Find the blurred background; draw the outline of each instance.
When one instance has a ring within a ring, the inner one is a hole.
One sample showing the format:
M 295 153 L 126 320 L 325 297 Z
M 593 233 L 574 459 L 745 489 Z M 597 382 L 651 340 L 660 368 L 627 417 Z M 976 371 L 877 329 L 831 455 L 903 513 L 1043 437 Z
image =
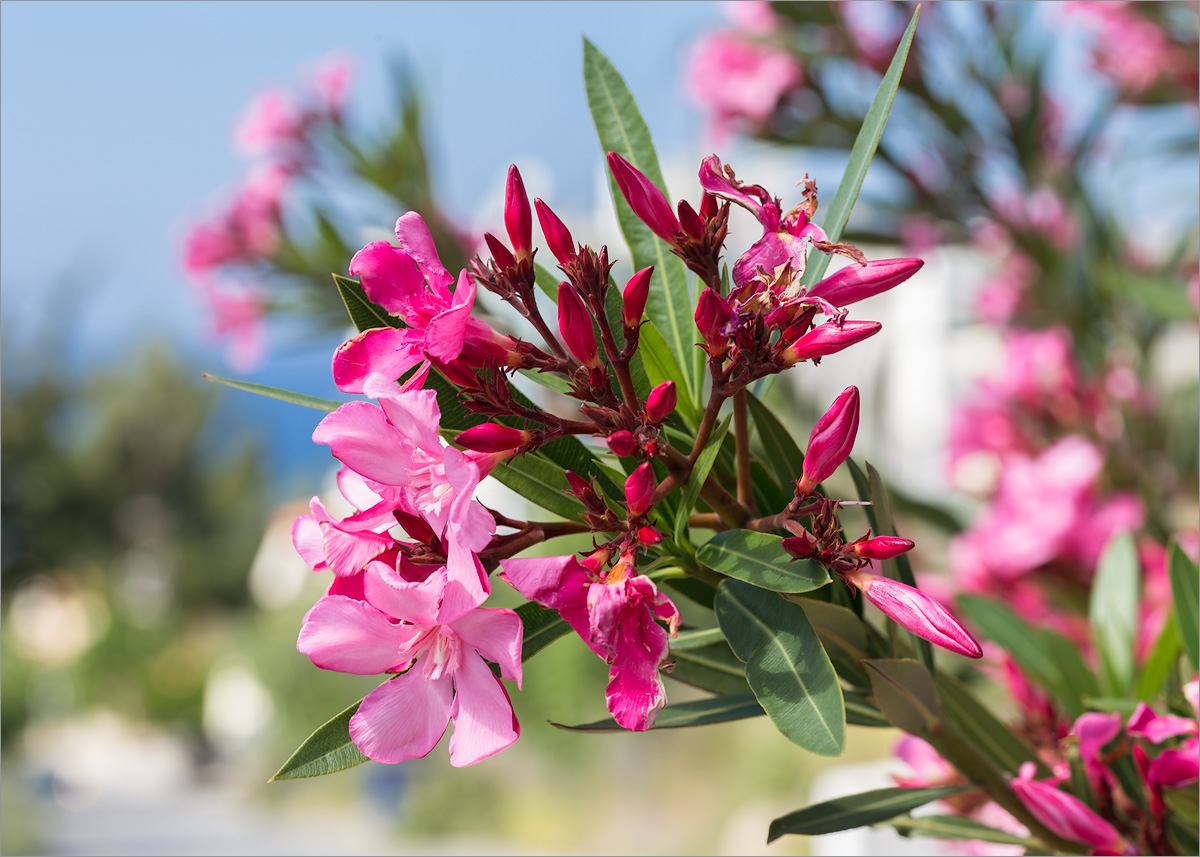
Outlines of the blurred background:
M 444 263 L 455 271 L 501 223 L 505 170 L 516 162 L 531 195 L 548 201 L 581 241 L 623 252 L 581 79 L 583 35 L 621 71 L 652 131 L 672 197 L 698 200 L 697 165 L 710 152 L 794 205 L 805 171 L 831 200 L 859 123 L 913 8 L 913 3 L 80 4 L 0 3 L 0 370 L 2 465 L 0 767 L 3 853 L 857 853 L 927 853 L 928 841 L 785 838 L 765 847 L 768 821 L 816 799 L 892 782 L 896 733 L 852 727 L 845 758 L 820 760 L 783 741 L 766 718 L 649 735 L 576 735 L 549 726 L 601 718 L 606 668 L 571 636 L 531 660 L 515 702 L 523 740 L 482 765 L 455 771 L 442 751 L 395 767 L 370 763 L 325 779 L 265 783 L 310 731 L 374 687 L 375 679 L 320 671 L 294 649 L 301 618 L 327 584 L 292 552 L 289 528 L 313 494 L 334 495 L 332 458 L 309 439 L 321 413 L 211 384 L 203 371 L 341 400 L 328 374 L 332 351 L 350 331 L 331 279 L 366 241 L 386 239 L 398 214 L 414 208 L 432 225 Z M 847 234 L 871 257 L 921 255 L 922 273 L 853 313 L 884 322 L 884 333 L 849 352 L 783 376 L 770 401 L 806 435 L 813 420 L 849 382 L 864 389 L 864 424 L 856 450 L 888 478 L 924 584 L 944 595 L 1004 592 L 1027 613 L 1071 633 L 1101 545 L 1116 528 L 1138 530 L 1149 581 L 1168 537 L 1194 546 L 1197 523 L 1197 3 L 925 4 L 901 93 Z M 757 238 L 753 218 L 735 211 L 729 248 L 740 252 Z M 1057 464 L 1068 440 L 1099 463 Z M 699 693 L 668 679 L 672 701 Z M 497 586 L 497 607 L 520 602 Z M 1022 548 L 1036 529 L 1041 553 Z

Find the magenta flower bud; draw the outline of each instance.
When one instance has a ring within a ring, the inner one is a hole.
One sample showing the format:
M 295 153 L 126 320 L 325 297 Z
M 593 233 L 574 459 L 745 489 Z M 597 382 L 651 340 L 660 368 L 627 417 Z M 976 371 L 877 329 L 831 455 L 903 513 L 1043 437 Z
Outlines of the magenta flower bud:
M 710 222 L 715 218 L 718 212 L 718 207 L 717 198 L 712 194 L 707 191 L 703 193 L 699 215 L 705 223 Z
M 914 547 L 914 543 L 910 540 L 897 537 L 881 536 L 871 539 L 856 543 L 851 546 L 856 554 L 866 559 L 873 560 L 884 560 L 891 559 L 908 551 Z
M 701 240 L 704 234 L 704 224 L 700 217 L 686 200 L 680 200 L 677 206 L 678 215 L 682 231 L 695 240 Z
M 663 539 L 662 535 L 655 527 L 649 526 L 644 526 L 638 529 L 639 542 L 645 546 L 655 546 L 661 543 Z
M 677 235 L 682 229 L 664 194 L 644 175 L 616 152 L 607 152 L 608 164 L 622 194 L 636 216 L 646 224 L 654 234 L 669 244 L 675 245 Z
M 586 495 L 594 492 L 590 482 L 577 474 L 568 470 L 565 475 L 572 493 L 577 497 L 582 498 Z
M 815 486 L 829 477 L 849 455 L 853 447 L 859 422 L 859 394 L 856 387 L 850 386 L 840 395 L 818 421 L 812 430 L 803 462 L 803 477 L 798 484 L 801 494 L 811 493 Z
M 954 652 L 973 658 L 982 658 L 982 649 L 978 643 L 939 602 L 917 589 L 886 577 L 875 575 L 859 569 L 844 574 L 846 579 L 860 589 L 866 598 L 903 628 L 923 639 Z
M 551 251 L 561 266 L 566 266 L 573 262 L 577 255 L 576 248 L 572 235 L 566 226 L 542 200 L 535 198 L 534 203 L 542 230 Z
M 632 433 L 625 430 L 620 430 L 611 434 L 607 437 L 606 442 L 610 450 L 617 456 L 624 458 L 633 456 L 637 450 L 637 443 Z
M 923 266 L 923 261 L 915 258 L 870 261 L 865 265 L 851 264 L 820 281 L 807 290 L 809 296 L 823 298 L 835 306 L 842 307 L 886 291 L 907 280 Z
M 623 320 L 625 327 L 632 329 L 639 326 L 646 304 L 652 275 L 654 269 L 652 265 L 635 273 L 628 282 L 623 293 Z
M 809 360 L 836 353 L 873 335 L 881 329 L 881 323 L 870 321 L 845 321 L 840 325 L 833 321 L 827 321 L 809 331 L 781 352 L 782 363 L 789 366 L 804 360 Z
M 709 354 L 714 357 L 723 356 L 728 348 L 728 336 L 722 332 L 730 319 L 732 311 L 726 299 L 710 288 L 705 288 L 700 295 L 694 317 L 698 328 L 706 343 Z
M 781 546 L 794 558 L 799 559 L 803 559 L 811 556 L 813 550 L 814 544 L 809 538 L 802 536 L 790 536 L 782 539 Z
M 498 268 L 504 270 L 515 268 L 516 264 L 516 259 L 506 246 L 490 233 L 485 233 L 484 237 L 492 256 Z
M 650 509 L 653 496 L 657 487 L 657 481 L 650 463 L 646 462 L 637 467 L 625 482 L 626 502 L 630 516 L 635 517 L 640 516 Z
M 674 381 L 669 380 L 663 382 L 651 390 L 647 397 L 646 408 L 646 417 L 649 422 L 656 425 L 660 423 L 675 410 L 677 402 L 677 395 Z
M 508 171 L 505 198 L 504 219 L 509 238 L 518 257 L 525 258 L 529 256 L 532 245 L 532 216 L 528 198 L 518 170 L 513 164 Z
M 589 367 L 598 367 L 600 363 L 593 327 L 592 319 L 577 291 L 567 281 L 559 284 L 558 301 L 558 315 L 560 332 L 569 351 L 582 364 Z
M 456 440 L 459 445 L 465 448 L 477 451 L 493 453 L 514 450 L 528 443 L 532 437 L 530 432 L 494 423 L 484 423 L 463 431 L 457 435 Z
M 1095 854 L 1127 854 L 1128 845 L 1118 831 L 1105 819 L 1096 813 L 1078 798 L 1051 785 L 1023 776 L 1012 780 L 1011 785 L 1013 791 L 1033 816 L 1049 830 L 1065 839 L 1089 845 Z M 1026 763 L 1022 768 L 1022 775 L 1028 773 L 1033 763 Z

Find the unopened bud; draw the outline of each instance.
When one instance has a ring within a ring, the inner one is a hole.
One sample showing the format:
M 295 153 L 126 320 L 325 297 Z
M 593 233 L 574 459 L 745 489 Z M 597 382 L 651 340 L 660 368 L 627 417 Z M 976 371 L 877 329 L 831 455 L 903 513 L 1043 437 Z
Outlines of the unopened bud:
M 799 559 L 807 558 L 812 555 L 814 544 L 812 540 L 805 536 L 793 536 L 783 538 L 781 544 L 784 550 L 794 558 Z
M 809 360 L 836 353 L 873 335 L 881 329 L 881 323 L 870 321 L 844 321 L 840 325 L 833 321 L 827 321 L 804 334 L 781 353 L 782 362 L 789 366 L 804 360 Z
M 718 214 L 718 205 L 717 198 L 712 194 L 706 191 L 703 194 L 699 213 L 704 222 L 710 222 Z
M 633 456 L 636 452 L 638 447 L 636 440 L 631 432 L 624 430 L 620 430 L 611 434 L 607 437 L 606 442 L 610 450 L 617 456 L 624 458 Z
M 1107 820 L 1100 816 L 1078 798 L 1047 783 L 1032 780 L 1032 763 L 1027 763 L 1030 767 L 1022 765 L 1020 777 L 1012 780 L 1010 784 L 1013 791 L 1032 815 L 1048 829 L 1062 838 L 1090 846 L 1090 853 L 1103 854 L 1129 854 L 1128 844 L 1121 835 Z
M 539 199 L 535 199 L 534 203 L 542 230 L 551 251 L 561 266 L 567 266 L 577 257 L 576 246 L 570 232 L 566 226 L 548 206 Z
M 842 307 L 886 291 L 907 280 L 923 266 L 924 262 L 916 257 L 870 261 L 865 265 L 852 263 L 808 288 L 808 296 L 823 298 L 835 306 Z
M 504 219 L 509 238 L 518 257 L 525 258 L 529 256 L 532 245 L 532 216 L 528 198 L 518 170 L 513 164 L 508 171 L 505 199 Z
M 664 194 L 644 175 L 617 153 L 608 151 L 607 162 L 622 194 L 635 215 L 647 225 L 656 236 L 673 246 L 681 227 Z
M 714 357 L 722 357 L 728 349 L 728 336 L 723 333 L 723 329 L 729 322 L 732 311 L 726 299 L 710 288 L 705 288 L 700 295 L 694 316 L 698 329 L 705 341 L 709 354 Z
M 889 578 L 871 574 L 860 569 L 845 574 L 846 578 L 861 590 L 864 596 L 895 622 L 918 637 L 954 652 L 973 658 L 982 658 L 982 650 L 978 643 L 939 602 L 917 589 Z
M 851 546 L 855 553 L 861 557 L 871 560 L 888 560 L 900 555 L 912 549 L 915 544 L 910 540 L 897 537 L 881 536 L 864 541 L 857 542 Z
M 686 200 L 680 200 L 677 206 L 679 220 L 683 232 L 693 239 L 698 241 L 704 237 L 704 224 L 700 217 Z
M 592 319 L 577 291 L 569 283 L 563 282 L 559 284 L 558 301 L 558 315 L 560 332 L 569 351 L 583 365 L 594 368 L 600 365 Z
M 654 269 L 652 265 L 635 273 L 628 282 L 623 293 L 623 320 L 625 327 L 632 329 L 638 327 L 645 309 L 652 276 Z
M 852 450 L 859 422 L 859 393 L 856 387 L 850 386 L 840 395 L 816 423 L 810 436 L 803 464 L 803 477 L 797 485 L 801 494 L 810 494 L 815 486 L 829 477 L 848 456 Z
M 517 449 L 531 441 L 531 434 L 527 431 L 494 423 L 484 423 L 460 432 L 456 438 L 457 443 L 464 448 L 484 452 L 500 452 Z
M 661 543 L 663 539 L 662 533 L 658 531 L 654 526 L 642 526 L 638 531 L 639 542 L 645 546 L 655 546 Z
M 650 391 L 647 397 L 646 410 L 646 417 L 649 422 L 656 425 L 660 423 L 675 410 L 677 402 L 677 395 L 674 381 L 670 380 L 663 382 Z
M 501 242 L 496 237 L 489 233 L 485 233 L 484 237 L 491 253 L 493 259 L 500 270 L 508 270 L 516 267 L 516 260 L 511 251 Z
M 648 461 L 637 467 L 625 482 L 626 504 L 631 517 L 638 517 L 650 509 L 657 482 L 652 466 Z

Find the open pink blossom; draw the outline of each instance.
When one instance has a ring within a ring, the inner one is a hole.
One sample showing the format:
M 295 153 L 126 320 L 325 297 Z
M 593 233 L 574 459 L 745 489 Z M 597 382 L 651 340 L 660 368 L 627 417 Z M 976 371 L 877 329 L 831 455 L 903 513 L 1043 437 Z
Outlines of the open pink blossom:
M 360 392 L 368 375 L 376 371 L 393 380 L 430 358 L 447 363 L 457 360 L 472 368 L 487 364 L 514 365 L 516 341 L 471 316 L 475 295 L 475 282 L 465 270 L 460 274 L 455 292 L 448 288 L 454 280 L 439 259 L 428 229 L 420 215 L 412 211 L 399 218 L 395 228 L 400 247 L 384 242 L 374 242 L 361 249 L 351 261 L 350 274 L 359 277 L 369 299 L 403 321 L 407 328 L 384 327 L 370 329 L 341 344 L 333 359 L 334 382 L 345 392 Z
M 507 692 L 485 662 L 485 658 L 498 664 L 503 678 L 521 683 L 521 626 L 519 616 L 508 610 L 477 608 L 447 611 L 440 596 L 445 584 L 445 569 L 437 569 L 424 578 L 404 576 L 384 563 L 372 563 L 366 573 L 362 600 L 338 595 L 326 595 L 306 614 L 296 647 L 320 668 L 363 675 L 403 672 L 368 694 L 349 723 L 349 735 L 361 752 L 378 762 L 395 763 L 427 755 L 438 742 L 452 719 L 456 727 L 449 745 L 451 763 L 456 766 L 472 765 L 510 746 L 520 734 Z
M 632 558 L 624 558 L 605 575 L 597 574 L 572 556 L 503 559 L 501 576 L 526 598 L 557 611 L 595 653 L 611 666 L 606 694 L 608 710 L 620 726 L 636 732 L 652 728 L 658 711 L 665 705 L 666 695 L 658 670 L 668 655 L 668 632 L 656 623 L 655 617 L 668 622 L 673 634 L 680 618 L 677 608 L 647 577 L 632 572 Z
M 736 34 L 721 32 L 702 37 L 692 48 L 685 71 L 688 90 L 694 101 L 711 113 L 711 134 L 718 141 L 723 140 L 739 119 L 747 119 L 755 123 L 761 123 L 768 119 L 784 95 L 803 84 L 803 72 L 801 66 L 791 54 L 763 44 L 756 43 Z

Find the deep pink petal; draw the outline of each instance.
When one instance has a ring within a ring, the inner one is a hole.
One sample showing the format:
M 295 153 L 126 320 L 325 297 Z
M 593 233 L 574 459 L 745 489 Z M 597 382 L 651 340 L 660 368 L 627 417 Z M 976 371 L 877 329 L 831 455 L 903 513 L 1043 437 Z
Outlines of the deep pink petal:
M 314 432 L 313 441 L 320 444 L 328 444 L 334 457 L 363 476 L 381 483 L 392 485 L 406 485 L 410 480 L 402 453 L 401 437 L 387 420 L 381 409 L 367 402 L 351 402 L 343 405 L 323 419 Z
M 315 571 L 324 569 L 328 567 L 326 563 L 324 542 L 319 523 L 310 515 L 300 515 L 294 520 L 291 532 L 293 546 L 309 568 Z
M 441 415 L 435 391 L 426 389 L 402 390 L 384 376 L 373 376 L 367 378 L 363 387 L 364 393 L 378 400 L 381 408 L 392 426 L 403 436 L 405 447 L 417 447 L 440 457 L 445 448 L 441 445 L 439 433 Z
M 1100 760 L 1101 750 L 1121 733 L 1123 724 L 1119 713 L 1114 712 L 1107 714 L 1095 712 L 1086 712 L 1076 719 L 1073 730 L 1078 739 L 1080 756 L 1085 762 L 1094 763 Z
M 372 560 L 395 546 L 395 541 L 390 535 L 373 533 L 369 531 L 357 532 L 348 532 L 332 524 L 326 523 L 321 525 L 328 565 L 338 577 L 343 577 L 356 573 L 361 570 Z
M 1152 760 L 1146 774 L 1146 779 L 1149 784 L 1159 787 L 1166 786 L 1182 788 L 1195 784 L 1200 778 L 1200 743 L 1195 738 L 1182 743 L 1180 747 L 1165 750 Z
M 574 555 L 550 557 L 528 557 L 501 561 L 501 577 L 511 584 L 522 596 L 543 606 L 559 610 L 586 605 L 588 583 L 585 570 L 576 560 Z
M 643 731 L 652 727 L 658 712 L 665 705 L 666 695 L 658 668 L 667 653 L 669 636 L 653 619 L 647 607 L 640 605 L 622 617 L 615 643 L 615 654 L 610 669 L 610 680 L 606 690 L 607 708 L 619 725 L 632 731 Z
M 1064 838 L 1089 845 L 1101 853 L 1114 854 L 1125 854 L 1126 843 L 1116 829 L 1077 798 L 1048 784 L 1029 779 L 1013 779 L 1010 786 L 1033 816 L 1053 832 Z
M 472 765 L 510 746 L 519 736 L 519 727 L 509 699 L 500 681 L 477 654 L 466 653 L 460 666 L 453 677 L 455 695 L 450 717 L 454 720 L 455 728 L 449 743 L 451 765 L 458 767 Z
M 310 657 L 315 665 L 324 669 L 364 675 L 380 674 L 399 667 L 409 659 L 404 651 L 413 636 L 412 629 L 391 623 L 386 615 L 367 603 L 338 595 L 321 598 L 304 618 L 297 645 L 298 651 Z
M 751 246 L 735 263 L 731 272 L 735 284 L 742 285 L 758 277 L 758 267 L 763 268 L 769 275 L 786 262 L 791 256 L 776 232 L 766 232 L 761 239 Z
M 372 373 L 379 373 L 393 381 L 401 377 L 411 368 L 424 360 L 424 334 L 419 330 L 386 327 L 367 330 L 341 344 L 333 357 L 332 370 L 335 383 L 343 392 L 361 393 L 366 378 Z
M 364 594 L 367 601 L 375 608 L 392 617 L 421 626 L 436 625 L 438 612 L 446 586 L 446 576 L 444 568 L 437 570 L 422 581 L 412 582 L 401 577 L 395 568 L 383 562 L 372 562 L 367 566 L 364 581 Z
M 449 677 L 431 681 L 424 680 L 420 668 L 416 668 L 381 685 L 364 699 L 349 724 L 350 737 L 361 752 L 373 760 L 386 763 L 396 763 L 425 756 L 435 747 L 448 726 L 453 696 L 453 684 Z
M 522 673 L 521 654 L 523 630 L 519 616 L 511 610 L 501 609 L 478 608 L 460 617 L 451 623 L 451 627 L 462 639 L 465 644 L 477 650 L 484 658 L 498 664 L 503 678 L 516 682 L 520 689 Z
M 406 252 L 386 242 L 372 242 L 357 252 L 350 263 L 349 270 L 351 275 L 359 278 L 364 291 L 369 299 L 394 315 L 402 317 L 411 325 L 420 323 L 428 314 L 428 299 L 424 287 L 424 280 L 415 260 Z
M 450 300 L 449 285 L 455 280 L 442 264 L 427 226 L 419 214 L 415 212 L 408 212 L 397 220 L 395 232 L 400 245 L 414 260 L 424 275 L 432 293 L 438 298 L 441 303 L 448 304 Z

